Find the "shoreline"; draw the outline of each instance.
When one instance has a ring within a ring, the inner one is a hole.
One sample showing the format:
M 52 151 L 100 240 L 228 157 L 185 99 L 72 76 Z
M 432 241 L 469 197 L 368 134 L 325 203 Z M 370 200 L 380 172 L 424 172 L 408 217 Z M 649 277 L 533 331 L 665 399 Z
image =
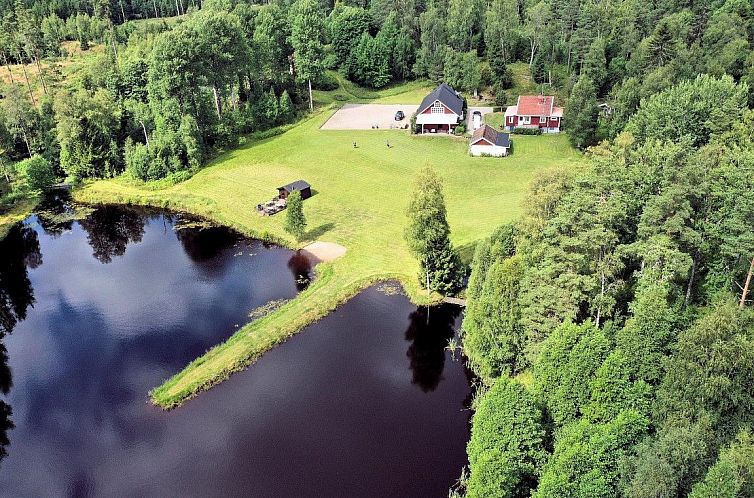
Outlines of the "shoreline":
M 177 408 L 204 391 L 224 381 L 234 373 L 245 370 L 265 353 L 312 324 L 323 318 L 365 289 L 377 283 L 388 281 L 397 281 L 408 299 L 415 305 L 434 305 L 443 302 L 439 294 L 427 295 L 409 275 L 386 272 L 380 272 L 350 280 L 343 268 L 349 260 L 350 252 L 343 256 L 333 262 L 322 262 L 315 266 L 316 277 L 312 284 L 297 296 L 269 314 L 245 324 L 225 341 L 213 347 L 148 393 L 151 404 L 166 410 Z M 192 205 L 150 192 L 147 196 L 136 198 L 117 195 L 105 195 L 101 192 L 94 193 L 85 186 L 72 192 L 74 201 L 91 205 L 106 204 L 115 204 L 161 208 L 201 217 L 237 231 L 247 237 L 273 243 L 294 250 L 300 250 L 304 245 L 291 243 L 268 232 L 260 232 L 222 216 L 207 203 Z

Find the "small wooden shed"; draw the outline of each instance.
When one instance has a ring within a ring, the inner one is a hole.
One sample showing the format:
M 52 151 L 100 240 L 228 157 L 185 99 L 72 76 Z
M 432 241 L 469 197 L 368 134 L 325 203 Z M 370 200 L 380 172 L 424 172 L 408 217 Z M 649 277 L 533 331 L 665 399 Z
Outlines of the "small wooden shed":
M 279 187 L 278 186 L 279 196 L 277 196 L 281 199 L 286 199 L 290 194 L 299 191 L 302 199 L 306 199 L 312 196 L 311 189 L 311 185 L 303 180 L 298 180 L 283 186 Z

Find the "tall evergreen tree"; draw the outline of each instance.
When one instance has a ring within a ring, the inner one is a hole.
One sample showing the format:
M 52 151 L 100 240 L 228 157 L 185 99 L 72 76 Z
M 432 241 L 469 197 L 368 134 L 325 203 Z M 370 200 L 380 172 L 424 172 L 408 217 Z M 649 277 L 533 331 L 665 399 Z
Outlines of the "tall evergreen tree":
M 300 192 L 294 192 L 288 196 L 286 213 L 285 230 L 300 240 L 303 236 L 305 232 L 307 222 L 303 210 L 303 201 Z
M 586 75 L 582 75 L 574 86 L 568 104 L 564 118 L 565 122 L 564 124 L 567 129 L 570 143 L 575 147 L 583 150 L 597 142 L 597 128 L 598 110 L 596 98 L 596 92 L 593 83 Z

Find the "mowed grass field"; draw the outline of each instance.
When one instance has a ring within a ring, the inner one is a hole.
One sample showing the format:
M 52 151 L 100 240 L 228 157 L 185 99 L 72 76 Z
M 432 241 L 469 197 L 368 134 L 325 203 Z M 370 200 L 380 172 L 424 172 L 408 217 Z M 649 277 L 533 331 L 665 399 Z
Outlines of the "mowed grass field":
M 347 247 L 347 254 L 339 260 L 318 265 L 318 277 L 306 291 L 274 312 L 240 329 L 229 341 L 214 348 L 151 393 L 153 402 L 165 408 L 173 407 L 246 366 L 270 348 L 320 318 L 376 280 L 399 279 L 415 302 L 427 302 L 438 296 L 428 296 L 417 284 L 418 265 L 407 249 L 402 236 L 414 177 L 419 168 L 430 166 L 442 176 L 453 243 L 467 254 L 475 242 L 491 233 L 501 223 L 519 217 L 528 184 L 537 172 L 549 168 L 574 168 L 583 161 L 582 156 L 569 147 L 566 135 L 526 136 L 514 137 L 514 154 L 506 158 L 473 158 L 468 155 L 466 138 L 413 136 L 401 130 L 327 131 L 319 129 L 335 109 L 322 111 L 281 135 L 252 143 L 224 154 L 184 183 L 161 188 L 124 179 L 104 180 L 89 185 L 75 193 L 81 201 L 146 204 L 168 207 L 203 215 L 248 234 L 281 241 L 292 247 L 301 246 L 283 230 L 285 212 L 268 218 L 257 215 L 254 206 L 276 195 L 276 187 L 298 179 L 307 180 L 316 194 L 304 203 L 309 232 L 307 238 L 337 243 Z

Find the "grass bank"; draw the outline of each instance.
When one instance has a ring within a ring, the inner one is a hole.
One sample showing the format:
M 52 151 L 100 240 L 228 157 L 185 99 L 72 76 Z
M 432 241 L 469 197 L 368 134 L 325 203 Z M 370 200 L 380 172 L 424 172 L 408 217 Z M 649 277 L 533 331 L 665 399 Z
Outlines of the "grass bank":
M 395 279 L 401 281 L 409 297 L 419 304 L 433 299 L 418 287 L 416 276 L 419 268 L 403 243 L 404 216 L 416 171 L 426 165 L 434 167 L 444 179 L 447 209 L 454 244 L 468 254 L 477 240 L 488 235 L 500 223 L 520 216 L 522 199 L 532 175 L 545 168 L 569 168 L 581 162 L 581 155 L 571 149 L 565 135 L 516 136 L 515 153 L 507 158 L 471 158 L 467 152 L 467 142 L 446 137 L 418 137 L 396 130 L 324 131 L 319 129 L 333 111 L 325 111 L 274 137 L 249 141 L 246 145 L 222 155 L 187 181 L 159 188 L 123 178 L 94 182 L 75 192 L 76 199 L 90 203 L 107 202 L 141 204 L 173 208 L 202 215 L 248 234 L 282 242 L 291 247 L 299 246 L 283 229 L 284 215 L 261 217 L 255 213 L 256 204 L 275 195 L 277 186 L 302 178 L 312 184 L 315 195 L 304 203 L 309 226 L 308 239 L 335 242 L 348 248 L 345 257 L 318 267 L 318 277 L 308 290 L 272 313 L 241 328 L 229 340 L 209 351 L 150 393 L 153 403 L 170 409 L 248 365 L 266 351 L 323 316 L 367 286 L 379 280 Z M 416 99 L 414 88 L 403 98 Z
M 39 201 L 38 197 L 34 196 L 17 201 L 11 208 L 6 211 L 0 213 L 0 240 L 6 236 L 13 225 L 23 220 L 29 216 L 37 205 Z

